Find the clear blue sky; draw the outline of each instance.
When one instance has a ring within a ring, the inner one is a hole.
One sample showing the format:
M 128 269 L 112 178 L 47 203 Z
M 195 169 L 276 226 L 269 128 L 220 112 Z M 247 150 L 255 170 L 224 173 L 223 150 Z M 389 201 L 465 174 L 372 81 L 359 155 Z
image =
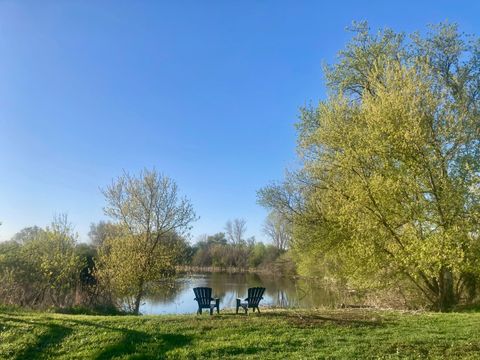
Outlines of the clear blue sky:
M 99 190 L 124 170 L 136 172 L 145 167 L 154 167 L 177 181 L 182 192 L 190 198 L 201 219 L 194 224 L 192 235 L 221 231 L 227 219 L 242 217 L 247 220 L 248 234 L 262 239 L 261 228 L 266 212 L 256 204 L 256 190 L 272 181 L 281 179 L 285 168 L 295 164 L 295 132 L 293 128 L 301 105 L 325 97 L 320 63 L 334 61 L 337 51 L 343 48 L 349 36 L 344 30 L 353 20 L 368 20 L 373 28 L 388 26 L 401 31 L 425 30 L 426 24 L 447 20 L 457 22 L 465 32 L 480 34 L 480 3 L 476 1 L 135 1 L 33 1 L 0 1 L 0 222 L 0 240 L 5 240 L 21 228 L 31 225 L 46 226 L 56 213 L 66 212 L 85 242 L 89 224 L 103 218 L 103 199 Z

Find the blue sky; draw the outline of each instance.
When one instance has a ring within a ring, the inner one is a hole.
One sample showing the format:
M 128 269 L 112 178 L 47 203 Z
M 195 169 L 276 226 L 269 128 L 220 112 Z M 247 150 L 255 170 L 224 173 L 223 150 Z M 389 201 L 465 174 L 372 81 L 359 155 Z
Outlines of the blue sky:
M 55 213 L 68 213 L 82 240 L 86 242 L 89 223 L 103 219 L 104 200 L 99 190 L 124 170 L 135 173 L 145 167 L 153 167 L 176 180 L 183 194 L 190 198 L 200 218 L 194 225 L 191 236 L 221 231 L 227 220 L 242 216 L 247 220 L 248 234 L 262 240 L 261 226 L 267 212 L 256 204 L 256 190 L 270 182 L 282 178 L 285 168 L 295 166 L 295 124 L 299 106 L 325 97 L 320 64 L 334 61 L 337 52 L 344 47 L 350 35 L 344 29 L 354 20 L 368 20 L 373 29 L 387 26 L 399 31 L 425 30 L 427 24 L 448 20 L 459 24 L 463 32 L 480 34 L 480 3 L 475 1 L 180 1 L 40 1 L 0 1 L 0 222 L 0 240 L 5 240 L 25 226 L 48 224 Z

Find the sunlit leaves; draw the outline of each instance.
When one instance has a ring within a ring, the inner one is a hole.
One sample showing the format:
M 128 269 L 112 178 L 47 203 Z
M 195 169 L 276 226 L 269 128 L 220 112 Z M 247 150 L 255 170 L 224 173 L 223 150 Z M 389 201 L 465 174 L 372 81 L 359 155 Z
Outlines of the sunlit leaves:
M 109 233 L 100 250 L 100 268 L 99 275 L 103 284 L 111 289 L 115 295 L 127 304 L 132 311 L 138 313 L 141 300 L 149 283 L 155 281 L 173 273 L 180 257 L 181 244 L 183 240 L 180 236 L 190 229 L 190 225 L 196 218 L 193 208 L 189 200 L 179 196 L 177 184 L 171 179 L 153 170 L 144 170 L 137 177 L 126 173 L 114 180 L 111 185 L 103 191 L 107 202 L 105 213 L 116 221 L 116 230 L 113 234 Z
M 339 62 L 326 70 L 330 96 L 316 107 L 302 109 L 299 130 L 298 151 L 303 162 L 303 187 L 291 181 L 282 189 L 273 192 L 268 189 L 260 191 L 261 202 L 276 209 L 284 209 L 287 188 L 293 186 L 303 199 L 303 207 L 297 207 L 289 212 L 295 223 L 293 243 L 300 262 L 311 264 L 310 255 L 336 264 L 335 272 L 352 280 L 370 282 L 376 277 L 381 281 L 386 274 L 401 275 L 413 282 L 426 298 L 440 308 L 461 300 L 464 279 L 480 275 L 478 264 L 479 249 L 480 100 L 478 76 L 480 69 L 478 40 L 466 41 L 454 26 L 441 24 L 425 39 L 416 34 L 410 42 L 403 35 L 387 30 L 371 36 L 365 23 L 355 27 L 356 37 L 340 55 Z

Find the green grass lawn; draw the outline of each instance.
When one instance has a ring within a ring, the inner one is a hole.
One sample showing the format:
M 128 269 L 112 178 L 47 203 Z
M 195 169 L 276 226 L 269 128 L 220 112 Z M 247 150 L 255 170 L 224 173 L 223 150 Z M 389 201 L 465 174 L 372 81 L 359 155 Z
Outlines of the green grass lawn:
M 480 313 L 406 313 L 351 309 L 340 310 L 306 311 L 289 311 L 275 310 L 265 311 L 260 314 L 236 315 L 226 312 L 220 315 L 134 316 L 94 316 L 0 311 L 0 359 L 39 359 L 48 358 L 71 359 L 142 359 L 146 358 L 215 359 L 226 358 L 249 359 L 279 359 L 366 358 L 397 359 L 452 358 L 480 359 Z

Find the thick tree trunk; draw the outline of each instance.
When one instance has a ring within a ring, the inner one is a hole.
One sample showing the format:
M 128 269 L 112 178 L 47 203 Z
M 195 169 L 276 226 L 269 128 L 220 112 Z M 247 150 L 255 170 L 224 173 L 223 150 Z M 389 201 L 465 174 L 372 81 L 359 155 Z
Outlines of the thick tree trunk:
M 438 310 L 442 312 L 450 311 L 457 302 L 457 298 L 454 290 L 454 286 L 453 275 L 451 271 L 445 268 L 442 268 L 439 275 L 439 281 L 438 304 Z

